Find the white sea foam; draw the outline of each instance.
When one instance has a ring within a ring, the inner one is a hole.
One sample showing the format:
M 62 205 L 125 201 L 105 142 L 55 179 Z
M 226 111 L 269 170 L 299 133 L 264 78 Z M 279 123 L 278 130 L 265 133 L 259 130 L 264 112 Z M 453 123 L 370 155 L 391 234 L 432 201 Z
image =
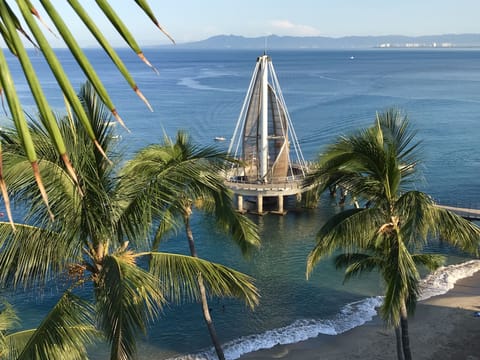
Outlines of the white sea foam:
M 324 320 L 318 320 L 310 319 L 298 320 L 287 326 L 280 328 L 269 330 L 259 334 L 250 335 L 238 338 L 223 345 L 226 358 L 230 360 L 237 359 L 242 355 L 251 352 L 263 349 L 267 349 L 279 344 L 290 344 L 309 339 L 317 336 L 321 334 L 332 335 L 337 335 L 355 327 L 359 326 L 372 319 L 376 314 L 375 308 L 382 304 L 382 297 L 372 297 L 356 302 L 348 304 L 342 308 L 340 312 L 332 319 Z M 213 348 L 211 350 L 200 353 L 180 357 L 175 360 L 205 360 L 216 359 Z
M 181 79 L 178 83 L 178 85 L 186 86 L 186 87 L 197 90 L 218 90 L 214 88 L 206 85 L 201 84 L 200 81 L 195 78 L 187 77 Z
M 188 88 L 196 90 L 206 90 L 210 91 L 229 92 L 239 92 L 239 89 L 235 89 L 215 87 L 210 86 L 202 83 L 201 80 L 208 78 L 210 76 L 199 76 L 195 77 L 185 77 L 180 79 L 177 83 L 178 85 L 187 87 Z
M 312 319 L 298 320 L 287 326 L 281 328 L 269 330 L 263 333 L 245 336 L 231 341 L 223 345 L 226 358 L 230 360 L 237 359 L 244 354 L 263 349 L 268 349 L 280 344 L 290 344 L 316 337 L 321 334 L 332 335 L 337 335 L 370 321 L 377 313 L 376 308 L 382 304 L 384 298 L 380 296 L 365 299 L 345 305 L 333 319 Z M 480 269 L 480 260 L 472 260 L 463 263 L 441 267 L 422 280 L 420 301 L 448 292 L 458 280 L 471 276 Z M 206 360 L 217 359 L 213 348 L 206 351 L 175 358 L 175 360 Z
M 456 282 L 461 279 L 472 276 L 475 272 L 480 271 L 480 260 L 471 260 L 466 262 L 447 266 L 443 266 L 427 276 L 421 283 L 421 291 L 420 300 L 424 300 L 431 297 L 444 294 L 453 288 Z

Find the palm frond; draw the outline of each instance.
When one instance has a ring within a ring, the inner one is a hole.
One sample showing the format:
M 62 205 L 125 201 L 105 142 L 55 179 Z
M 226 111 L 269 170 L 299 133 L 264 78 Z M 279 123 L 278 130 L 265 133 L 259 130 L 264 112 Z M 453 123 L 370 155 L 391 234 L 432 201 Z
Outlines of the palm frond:
M 382 267 L 384 260 L 382 257 L 372 255 L 364 253 L 344 253 L 346 254 L 341 254 L 335 257 L 335 265 L 336 269 L 345 268 L 344 282 L 349 280 L 355 276 L 359 276 L 365 272 L 370 272 L 374 270 Z
M 212 214 L 216 222 L 217 228 L 227 234 L 229 233 L 244 255 L 248 255 L 256 248 L 260 247 L 260 240 L 257 225 L 251 220 L 242 214 L 238 213 L 235 209 L 230 190 L 224 184 L 223 180 L 218 177 L 215 173 L 214 188 L 207 188 L 207 192 L 204 191 L 202 196 L 198 198 L 196 203 L 200 209 L 204 210 L 208 214 Z
M 71 214 L 71 220 L 78 223 L 81 200 L 85 192 L 89 191 L 96 194 L 95 196 L 112 190 L 111 163 L 92 147 L 87 133 L 81 126 L 78 119 L 59 118 L 60 131 L 70 154 L 72 163 L 81 173 L 79 178 L 74 178 L 58 156 L 55 148 L 50 142 L 48 133 L 35 120 L 31 120 L 29 128 L 35 143 L 35 147 L 41 159 L 39 166 L 50 201 L 50 207 L 55 214 L 61 214 L 65 218 L 65 214 Z M 28 199 L 34 221 L 45 218 L 34 175 L 29 174 L 29 163 L 18 136 L 13 130 L 7 129 L 0 134 L 5 144 L 5 152 L 9 154 L 5 162 L 6 173 L 9 189 L 17 202 Z M 115 160 L 116 156 L 111 149 L 111 128 L 109 124 L 110 116 L 94 92 L 91 85 L 87 83 L 80 91 L 79 97 L 92 124 L 92 128 L 102 148 L 109 152 L 110 156 Z
M 150 258 L 150 269 L 153 275 L 158 278 L 162 286 L 165 296 L 170 300 L 178 302 L 184 299 L 199 299 L 198 278 L 200 273 L 208 293 L 213 296 L 224 297 L 233 297 L 241 299 L 251 308 L 258 304 L 259 298 L 258 291 L 254 285 L 251 277 L 237 271 L 221 265 L 197 258 L 181 255 L 156 252 L 146 253 Z
M 31 172 L 28 160 L 23 154 L 19 154 L 7 147 L 6 152 L 8 156 L 5 162 L 6 176 L 6 180 L 9 184 L 9 193 L 17 205 L 23 204 L 30 207 L 31 210 L 27 215 L 26 221 L 35 223 L 40 226 L 46 225 L 51 222 L 48 219 L 48 209 L 44 206 L 44 202 L 39 193 L 35 177 Z M 79 204 L 81 196 L 79 189 L 70 175 L 65 170 L 58 161 L 58 156 L 53 162 L 46 158 L 41 160 L 38 167 L 44 181 L 45 188 L 49 198 L 50 210 L 55 214 L 60 214 L 64 215 L 74 212 Z M 29 199 L 31 203 L 27 203 Z
M 66 292 L 34 332 L 29 334 L 27 333 L 20 334 L 23 336 L 31 335 L 27 343 L 18 356 L 16 360 L 39 359 L 66 359 L 68 360 L 87 359 L 87 355 L 86 346 L 96 341 L 99 335 L 94 326 L 93 311 L 92 305 L 69 292 Z M 11 336 L 11 342 L 19 342 L 19 337 Z
M 3 344 L 3 350 L 1 353 L 1 358 L 7 360 L 17 360 L 19 355 L 25 347 L 29 340 L 35 332 L 35 329 L 29 329 L 27 330 L 19 331 L 8 334 L 4 336 L 2 340 Z
M 136 355 L 136 338 L 140 332 L 145 332 L 148 321 L 155 319 L 164 300 L 158 280 L 148 272 L 135 265 L 135 259 L 131 253 L 125 252 L 117 255 L 106 256 L 103 261 L 103 267 L 95 283 L 97 310 L 99 325 L 105 334 L 111 346 L 111 359 L 130 359 Z
M 417 131 L 412 128 L 408 116 L 398 109 L 394 108 L 389 108 L 384 112 L 377 115 L 377 120 L 385 136 L 385 141 L 391 144 L 391 146 L 396 152 L 399 162 L 405 165 L 408 164 L 417 164 L 420 157 L 420 151 L 421 141 L 414 142 Z
M 50 229 L 46 229 L 22 224 L 16 224 L 16 231 L 12 230 L 9 223 L 4 222 L 0 222 L 0 245 L 2 249 L 0 253 L 0 280 L 3 284 L 10 283 L 16 286 L 20 285 L 26 287 L 32 286 L 44 283 L 53 276 L 62 273 L 66 267 L 66 264 L 79 261 L 81 256 L 82 244 Z
M 480 249 L 480 227 L 475 224 L 448 210 L 437 207 L 435 207 L 435 212 L 434 217 L 436 221 L 438 232 L 442 240 L 443 240 L 465 251 L 469 252 L 478 256 Z
M 77 0 L 68 0 L 68 1 L 72 8 L 80 18 L 108 55 L 112 61 L 116 66 L 122 75 L 127 81 L 131 87 L 136 93 L 145 103 L 149 108 L 149 109 L 153 111 L 147 99 L 143 95 L 139 89 L 133 78 L 128 71 L 125 65 L 111 45 L 92 19 L 81 5 L 81 3 Z
M 12 305 L 5 301 L 2 301 L 1 305 L 0 314 L 0 332 L 5 332 L 10 331 L 14 328 L 19 325 L 19 319 Z
M 308 255 L 306 272 L 307 278 L 317 263 L 326 256 L 330 255 L 337 249 L 342 249 L 348 253 L 353 252 L 359 249 L 368 247 L 375 235 L 382 221 L 381 214 L 377 209 L 364 209 L 349 209 L 333 216 L 324 224 L 317 234 L 317 240 L 315 246 Z
M 96 139 L 87 116 L 80 105 L 71 84 L 50 44 L 37 24 L 35 17 L 42 21 L 39 11 L 27 0 L 16 1 L 17 8 L 12 8 L 9 1 L 0 2 L 1 14 L 0 35 L 10 50 L 22 64 L 25 77 L 30 85 L 33 97 L 37 104 L 46 128 L 49 133 L 49 138 L 55 145 L 69 172 L 75 178 L 75 172 L 72 167 L 64 145 L 62 136 L 59 132 L 51 112 L 50 107 L 38 82 L 34 67 L 30 64 L 28 52 L 17 33 L 21 33 L 31 43 L 41 51 L 68 103 L 99 150 L 103 150 Z M 34 146 L 27 128 L 20 99 L 14 85 L 4 52 L 0 50 L 0 92 L 5 93 L 9 110 L 21 140 L 21 145 L 27 154 L 45 203 L 49 204 L 47 195 L 43 188 L 41 178 L 36 169 L 37 161 Z M 97 75 L 95 70 L 90 64 L 84 52 L 78 45 L 58 11 L 57 7 L 48 0 L 40 0 L 43 9 L 56 27 L 62 39 L 66 43 L 77 62 L 94 85 L 96 90 L 116 118 L 121 121 L 117 110 L 111 101 L 107 91 Z M 116 53 L 96 27 L 92 26 L 92 22 L 86 11 L 81 11 L 78 2 L 71 1 L 73 8 L 80 19 L 103 47 L 118 68 L 121 74 L 144 102 L 149 106 L 148 102 L 142 94 Z M 115 26 L 118 32 L 141 58 L 151 67 L 127 28 L 121 25 L 122 21 L 109 6 L 107 1 L 97 1 L 98 6 Z M 134 2 L 156 25 L 163 32 L 170 37 L 159 24 L 146 1 L 145 0 Z M 22 28 L 21 19 L 26 23 L 27 28 Z M 31 38 L 28 31 L 32 34 Z
M 161 226 L 157 229 L 164 230 L 163 225 L 170 229 L 174 223 L 173 219 L 180 217 L 192 201 L 207 213 L 213 215 L 220 230 L 230 233 L 233 239 L 244 253 L 248 253 L 252 248 L 259 246 L 259 240 L 256 224 L 234 211 L 232 195 L 224 183 L 220 173 L 229 159 L 228 155 L 214 147 L 203 147 L 193 144 L 185 132 L 178 131 L 175 142 L 166 136 L 162 144 L 149 146 L 137 153 L 134 159 L 125 165 L 121 174 L 122 184 L 127 193 L 134 194 L 130 202 L 124 201 L 127 205 L 125 214 L 135 218 L 137 222 L 142 220 L 138 214 L 146 213 L 142 204 L 149 203 L 151 215 L 159 219 Z M 133 190 L 139 188 L 145 189 L 143 193 Z M 123 194 L 125 190 L 119 190 Z M 132 190 L 128 191 L 129 186 Z M 165 223 L 167 219 L 169 224 Z
M 429 271 L 433 271 L 437 269 L 445 263 L 446 259 L 446 257 L 442 255 L 436 254 L 413 254 L 412 257 L 415 264 L 421 265 L 428 269 Z
M 401 241 L 395 242 L 396 246 L 387 255 L 385 262 L 386 266 L 381 269 L 386 286 L 385 297 L 380 311 L 383 318 L 389 326 L 398 326 L 400 319 L 400 310 L 402 301 L 407 302 L 407 308 L 412 311 L 419 294 L 419 282 L 420 276 L 412 255 Z
M 151 247 L 151 251 L 159 251 L 159 249 L 161 242 L 169 232 L 176 232 L 178 229 L 178 221 L 176 221 L 174 214 L 170 211 L 165 211 L 159 220 L 160 222 L 157 227 Z
M 438 225 L 437 220 L 435 217 L 435 207 L 434 203 L 430 197 L 424 193 L 417 191 L 410 191 L 405 193 L 396 201 L 395 206 L 396 212 L 401 221 L 402 237 L 409 245 L 426 241 L 428 233 L 435 234 Z
M 174 40 L 159 23 L 149 6 L 146 0 L 135 0 L 135 1 L 142 9 L 148 16 L 157 27 L 175 44 Z

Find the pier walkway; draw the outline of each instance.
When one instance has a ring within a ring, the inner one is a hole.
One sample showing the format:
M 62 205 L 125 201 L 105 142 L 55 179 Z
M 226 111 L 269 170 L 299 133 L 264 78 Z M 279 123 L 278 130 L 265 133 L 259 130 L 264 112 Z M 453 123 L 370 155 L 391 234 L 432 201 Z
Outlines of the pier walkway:
M 458 215 L 463 217 L 469 220 L 480 220 L 480 209 L 476 209 L 464 208 L 449 206 L 437 204 L 438 207 L 451 211 L 457 214 Z

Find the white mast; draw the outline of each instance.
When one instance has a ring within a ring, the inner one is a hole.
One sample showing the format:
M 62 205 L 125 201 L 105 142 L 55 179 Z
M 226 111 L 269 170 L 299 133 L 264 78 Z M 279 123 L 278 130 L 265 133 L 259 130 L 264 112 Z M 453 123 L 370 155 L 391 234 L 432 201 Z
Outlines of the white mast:
M 260 177 L 263 181 L 267 181 L 266 177 L 268 170 L 268 61 L 269 59 L 267 55 L 264 55 L 260 57 L 262 73 L 261 95 L 262 97 L 261 102 L 260 125 L 260 133 L 259 154 L 260 164 L 259 162 Z

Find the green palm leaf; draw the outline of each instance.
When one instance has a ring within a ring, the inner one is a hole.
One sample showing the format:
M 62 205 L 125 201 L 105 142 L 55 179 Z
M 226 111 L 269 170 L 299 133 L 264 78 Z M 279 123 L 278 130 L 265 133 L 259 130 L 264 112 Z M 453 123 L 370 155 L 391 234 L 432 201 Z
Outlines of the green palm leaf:
M 20 331 L 9 334 L 5 336 L 3 340 L 4 344 L 4 351 L 2 351 L 2 359 L 11 360 L 17 360 L 19 355 L 25 347 L 29 340 L 35 332 L 35 329 L 30 329 L 28 330 Z
M 346 253 L 335 256 L 335 265 L 337 269 L 341 268 L 345 268 L 345 273 L 344 282 L 348 281 L 354 276 L 359 276 L 366 272 L 371 272 L 380 268 L 381 268 L 385 260 L 381 257 L 363 253 Z
M 409 191 L 400 196 L 395 205 L 396 211 L 398 215 L 402 220 L 402 238 L 409 244 L 421 244 L 425 242 L 429 233 L 435 235 L 437 224 L 435 217 L 435 210 L 436 208 L 432 199 L 424 193 L 417 191 Z
M 384 279 L 386 286 L 384 302 L 381 308 L 382 317 L 389 326 L 395 326 L 399 324 L 400 320 L 402 303 L 405 302 L 408 308 L 412 309 L 419 295 L 419 284 L 420 276 L 412 255 L 402 242 L 398 242 L 398 247 L 393 248 L 394 251 L 390 251 L 386 260 L 386 265 L 382 270 Z
M 105 37 L 95 23 L 81 5 L 79 1 L 75 0 L 68 0 L 69 3 L 74 10 L 77 14 L 82 20 L 94 36 L 124 77 L 131 87 L 136 93 L 145 103 L 151 111 L 153 111 L 147 99 L 143 95 L 139 89 L 132 76 L 131 76 L 123 62 Z
M 135 0 L 135 1 L 139 7 L 140 6 L 142 9 L 148 16 L 157 27 L 175 44 L 174 40 L 166 31 L 160 24 L 151 9 L 146 0 Z
M 3 200 L 4 201 L 7 214 L 7 216 L 12 227 L 12 229 L 15 229 L 14 223 L 11 210 L 10 203 L 10 198 L 7 189 L 7 187 L 4 176 L 3 163 L 3 153 L 2 142 L 0 139 L 0 189 Z M 1 97 L 1 93 L 0 91 L 0 95 Z
M 39 13 L 29 0 L 19 0 L 15 2 L 19 10 L 11 8 L 9 0 L 1 0 L 0 5 L 0 12 L 2 20 L 0 24 L 0 35 L 12 53 L 17 56 L 24 68 L 24 73 L 28 82 L 32 87 L 32 95 L 38 105 L 50 137 L 51 141 L 55 143 L 57 148 L 73 178 L 76 174 L 70 164 L 69 155 L 65 150 L 61 136 L 55 124 L 34 70 L 30 65 L 24 45 L 19 41 L 18 32 L 28 39 L 37 47 L 44 56 L 54 75 L 67 101 L 67 106 L 72 106 L 73 111 L 81 121 L 97 147 L 102 151 L 101 147 L 96 140 L 88 119 L 80 106 L 70 83 L 50 45 L 34 20 L 32 14 L 42 21 Z M 47 206 L 49 202 L 37 167 L 37 159 L 34 149 L 34 145 L 28 132 L 19 97 L 15 88 L 7 62 L 2 50 L 0 50 L 0 94 L 5 93 L 9 110 L 21 142 L 22 146 L 27 154 L 38 184 L 39 189 Z M 87 59 L 83 51 L 77 43 L 54 5 L 48 0 L 40 0 L 41 4 L 84 72 L 118 121 L 123 123 L 105 88 Z M 118 55 L 107 42 L 96 26 L 92 26 L 88 12 L 81 11 L 77 1 L 72 0 L 72 7 L 80 17 L 80 21 L 86 24 L 90 31 L 111 58 L 123 76 L 138 95 L 148 104 L 125 67 L 119 59 Z M 108 4 L 104 1 L 98 1 L 99 7 L 116 27 L 119 34 L 124 37 L 128 44 L 149 64 L 127 28 L 119 25 L 123 22 L 111 9 L 107 9 Z M 146 1 L 136 1 L 136 5 L 144 11 L 147 17 L 151 19 L 162 32 L 169 36 L 159 24 Z M 22 17 L 34 37 L 31 39 L 21 24 Z
M 175 218 L 183 220 L 183 215 L 192 203 L 207 214 L 211 214 L 215 220 L 219 229 L 231 234 L 232 238 L 245 254 L 259 246 L 259 239 L 256 225 L 249 219 L 235 212 L 231 193 L 224 183 L 221 173 L 230 159 L 225 153 L 214 147 L 199 147 L 193 144 L 185 133 L 180 131 L 177 135 L 176 142 L 166 137 L 162 145 L 151 145 L 142 150 L 123 168 L 122 177 L 122 183 L 125 188 L 129 186 L 146 189 L 143 196 L 153 198 L 156 202 L 157 216 L 160 220 L 160 227 L 172 228 L 171 224 L 167 226 L 164 222 L 170 222 Z
M 35 331 L 31 335 L 27 343 L 16 360 L 46 359 L 44 360 L 59 359 L 73 360 L 80 359 L 87 359 L 86 344 L 90 344 L 98 339 L 99 333 L 95 330 L 93 318 L 92 319 L 93 310 L 92 305 L 69 292 L 66 292 Z M 15 340 L 13 335 L 11 341 L 18 341 L 18 334 Z
M 419 265 L 421 265 L 428 269 L 428 270 L 433 271 L 437 269 L 445 263 L 446 257 L 442 255 L 436 254 L 413 254 L 412 257 L 415 263 Z
M 211 296 L 228 297 L 234 297 L 244 300 L 247 305 L 252 308 L 258 304 L 259 297 L 258 292 L 253 283 L 253 279 L 247 275 L 221 265 L 197 258 L 182 255 L 154 252 L 145 254 L 150 257 L 150 268 L 153 275 L 160 280 L 164 294 L 169 299 L 178 302 L 182 299 L 188 298 L 193 299 L 199 299 L 198 278 L 200 273 L 208 292 Z
M 155 319 L 164 300 L 158 280 L 150 274 L 135 264 L 135 259 L 131 253 L 123 253 L 118 255 L 106 256 L 103 262 L 103 267 L 95 282 L 96 292 L 98 321 L 100 327 L 106 335 L 107 339 L 111 344 L 111 359 L 130 359 L 136 354 L 136 344 L 135 340 L 139 331 L 145 332 L 148 321 Z
M 437 226 L 438 232 L 442 239 L 453 245 L 478 256 L 480 251 L 480 228 L 474 223 L 459 216 L 450 211 L 436 207 L 434 218 L 438 227 Z
M 307 271 L 306 269 L 307 278 L 317 263 L 326 256 L 331 255 L 336 249 L 342 249 L 348 253 L 353 252 L 362 248 L 367 248 L 371 246 L 376 237 L 377 232 L 382 223 L 382 213 L 376 209 L 349 209 L 335 215 L 327 221 L 317 234 L 317 241 L 315 246 L 308 255 L 307 262 Z
M 59 132 L 58 126 L 41 87 L 32 64 L 26 51 L 20 39 L 15 30 L 14 20 L 9 16 L 8 16 L 10 12 L 4 12 L 2 18 L 7 28 L 11 35 L 11 41 L 16 50 L 16 53 L 22 67 L 38 108 L 41 115 L 40 118 L 44 123 L 45 127 L 49 133 L 51 138 L 55 145 L 58 152 L 61 156 L 65 156 L 66 150 L 62 137 Z
M 0 358 L 5 359 L 9 358 L 11 353 L 16 353 L 14 348 L 10 342 L 8 336 L 8 332 L 13 330 L 19 324 L 19 320 L 12 306 L 8 302 L 3 301 L 0 306 Z
M 16 224 L 16 231 L 13 232 L 9 223 L 0 222 L 0 245 L 2 249 L 0 253 L 0 281 L 11 283 L 15 286 L 21 285 L 28 287 L 42 284 L 49 279 L 63 272 L 68 264 L 77 262 L 81 253 L 81 248 L 77 247 L 74 242 L 58 233 L 51 230 L 41 228 L 22 224 Z
M 19 321 L 18 317 L 15 312 L 14 308 L 8 303 L 4 301 L 3 301 L 0 306 L 1 306 L 0 313 L 0 332 L 4 332 L 12 329 L 16 326 L 18 325 Z

